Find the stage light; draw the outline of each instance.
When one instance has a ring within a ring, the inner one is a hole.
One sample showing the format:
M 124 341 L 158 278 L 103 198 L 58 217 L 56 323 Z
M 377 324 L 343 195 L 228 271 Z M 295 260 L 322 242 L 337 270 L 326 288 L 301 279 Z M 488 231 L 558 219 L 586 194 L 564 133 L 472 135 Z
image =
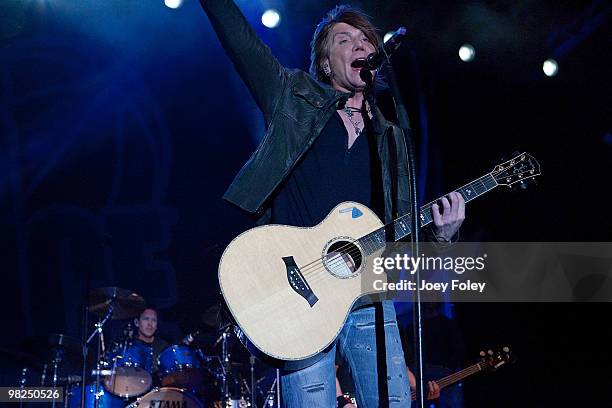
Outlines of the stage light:
M 475 50 L 473 46 L 469 44 L 465 44 L 460 47 L 460 48 L 458 53 L 461 60 L 465 62 L 469 62 L 473 60 L 475 57 Z
M 164 0 L 164 3 L 168 8 L 175 9 L 179 8 L 182 5 L 183 1 L 184 0 Z
M 261 21 L 263 25 L 269 28 L 274 28 L 278 26 L 281 20 L 280 15 L 277 11 L 273 9 L 269 9 L 262 14 Z
M 391 31 L 385 34 L 383 38 L 383 42 L 386 42 L 394 33 L 395 32 Z
M 543 64 L 542 69 L 546 76 L 550 77 L 555 76 L 558 72 L 558 63 L 553 59 L 547 59 Z

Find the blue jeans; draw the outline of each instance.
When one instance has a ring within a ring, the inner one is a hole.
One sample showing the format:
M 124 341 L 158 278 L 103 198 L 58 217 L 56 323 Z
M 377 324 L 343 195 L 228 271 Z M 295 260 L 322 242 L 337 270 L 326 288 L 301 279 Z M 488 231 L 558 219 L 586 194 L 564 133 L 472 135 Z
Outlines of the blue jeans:
M 355 385 L 357 404 L 360 408 L 399 407 L 410 407 L 410 391 L 406 367 L 393 302 L 385 301 L 351 312 L 335 343 L 320 361 L 309 367 L 298 371 L 284 372 L 281 377 L 283 406 L 290 408 L 336 408 L 335 371 L 336 347 L 343 363 L 349 369 Z M 386 353 L 376 351 L 384 346 Z

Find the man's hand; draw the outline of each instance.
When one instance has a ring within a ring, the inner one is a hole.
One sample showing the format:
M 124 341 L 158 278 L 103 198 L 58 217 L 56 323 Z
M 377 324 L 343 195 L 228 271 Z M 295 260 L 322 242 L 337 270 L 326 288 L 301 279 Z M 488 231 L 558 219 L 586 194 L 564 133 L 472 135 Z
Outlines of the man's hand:
M 440 388 L 436 381 L 429 381 L 428 384 L 428 391 L 427 400 L 431 400 L 439 398 L 440 394 Z
M 465 218 L 465 202 L 461 194 L 456 192 L 452 192 L 446 196 L 441 198 L 442 209 L 438 203 L 432 204 L 432 209 L 434 225 L 434 234 L 439 241 L 444 241 L 449 242 L 458 230 Z
M 428 381 L 428 391 L 427 400 L 431 400 L 439 398 L 440 394 L 440 388 L 438 384 L 434 381 Z M 416 379 L 414 375 L 407 366 L 407 371 L 409 380 L 409 384 L 412 390 L 416 388 Z

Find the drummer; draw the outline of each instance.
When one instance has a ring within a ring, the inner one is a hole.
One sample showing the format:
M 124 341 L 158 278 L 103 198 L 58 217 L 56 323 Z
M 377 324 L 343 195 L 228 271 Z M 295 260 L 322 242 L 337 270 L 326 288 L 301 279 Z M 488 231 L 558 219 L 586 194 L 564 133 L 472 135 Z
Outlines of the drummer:
M 157 372 L 158 369 L 157 364 L 157 358 L 162 351 L 170 345 L 163 339 L 155 336 L 158 325 L 158 315 L 157 310 L 153 305 L 148 305 L 140 314 L 138 318 L 134 318 L 134 323 L 137 329 L 136 339 L 148 344 L 152 347 L 153 353 L 153 373 Z

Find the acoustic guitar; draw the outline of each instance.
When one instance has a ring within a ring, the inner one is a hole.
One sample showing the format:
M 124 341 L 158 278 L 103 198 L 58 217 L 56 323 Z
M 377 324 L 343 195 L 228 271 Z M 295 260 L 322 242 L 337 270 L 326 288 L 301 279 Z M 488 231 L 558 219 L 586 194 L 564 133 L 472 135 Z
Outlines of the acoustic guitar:
M 282 225 L 265 225 L 248 230 L 232 240 L 223 253 L 218 272 L 221 291 L 230 311 L 247 341 L 260 351 L 273 359 L 295 364 L 285 364 L 285 368 L 298 368 L 309 361 L 331 344 L 339 333 L 354 302 L 361 296 L 375 292 L 373 282 L 385 276 L 371 274 L 373 259 L 383 252 L 391 230 L 393 234 L 392 239 L 399 240 L 411 234 L 409 215 L 396 218 L 390 225 L 384 225 L 371 209 L 357 202 L 343 202 L 335 207 L 322 222 L 313 227 L 305 228 Z M 494 167 L 493 171 L 455 190 L 462 195 L 466 203 L 500 186 L 514 186 L 540 175 L 540 165 L 530 154 L 523 153 Z M 432 201 L 420 209 L 420 226 L 432 223 Z

